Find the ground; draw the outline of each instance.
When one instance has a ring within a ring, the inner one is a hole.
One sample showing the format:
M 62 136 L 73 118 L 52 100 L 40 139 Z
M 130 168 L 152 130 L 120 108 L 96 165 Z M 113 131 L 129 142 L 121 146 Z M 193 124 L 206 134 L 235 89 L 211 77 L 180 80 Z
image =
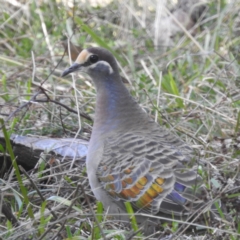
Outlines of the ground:
M 95 90 L 90 80 L 84 75 L 73 75 L 65 79 L 61 77 L 62 71 L 74 61 L 74 56 L 68 57 L 69 52 L 73 54 L 88 46 L 102 46 L 112 51 L 119 63 L 121 73 L 130 91 L 145 111 L 158 122 L 177 134 L 196 150 L 199 161 L 199 170 L 214 199 L 221 199 L 223 204 L 219 211 L 220 219 L 206 220 L 203 224 L 198 218 L 193 223 L 198 225 L 190 230 L 185 228 L 191 223 L 183 223 L 176 221 L 162 224 L 160 230 L 161 239 L 239 239 L 240 233 L 239 209 L 240 191 L 239 159 L 240 155 L 240 75 L 239 71 L 240 17 L 240 1 L 207 1 L 199 15 L 194 13 L 192 4 L 187 10 L 174 1 L 170 1 L 165 5 L 152 1 L 109 1 L 103 4 L 97 2 L 91 5 L 88 1 L 31 1 L 1 1 L 2 13 L 0 17 L 1 32 L 0 51 L 0 106 L 1 130 L 13 134 L 43 136 L 50 138 L 78 138 L 89 140 L 94 116 Z M 14 160 L 16 156 L 11 151 L 11 146 L 0 146 L 1 157 L 10 155 L 15 167 L 1 170 L 1 195 L 0 204 L 2 208 L 10 210 L 14 218 L 7 220 L 4 210 L 0 216 L 0 239 L 126 239 L 126 235 L 131 233 L 131 229 L 114 220 L 98 217 L 98 223 L 92 214 L 103 213 L 101 205 L 96 203 L 88 184 L 84 160 L 65 160 L 47 153 L 41 155 L 41 162 L 33 169 L 26 171 L 20 167 L 20 173 Z M 71 42 L 79 47 L 72 51 L 68 46 Z M 190 29 L 185 19 L 195 20 Z M 144 239 L 143 235 L 139 234 L 131 238 Z M 203 230 L 201 225 L 208 225 Z

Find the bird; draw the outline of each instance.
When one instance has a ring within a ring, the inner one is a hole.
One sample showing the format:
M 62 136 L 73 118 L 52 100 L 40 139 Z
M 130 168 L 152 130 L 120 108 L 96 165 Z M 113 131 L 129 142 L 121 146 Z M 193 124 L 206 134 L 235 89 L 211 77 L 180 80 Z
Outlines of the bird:
M 198 173 L 197 158 L 192 148 L 179 137 L 154 121 L 138 104 L 122 81 L 119 73 L 117 61 L 109 50 L 99 47 L 91 47 L 81 51 L 75 62 L 62 73 L 62 77 L 74 72 L 80 71 L 90 76 L 96 89 L 96 101 L 94 121 L 88 149 L 86 162 L 87 174 L 91 188 L 97 200 L 103 203 L 104 208 L 108 215 L 112 215 L 118 219 L 123 220 L 129 219 L 123 202 L 130 202 L 135 213 L 144 213 L 153 216 L 158 216 L 163 214 L 171 216 L 186 217 L 203 207 L 209 197 L 203 179 Z

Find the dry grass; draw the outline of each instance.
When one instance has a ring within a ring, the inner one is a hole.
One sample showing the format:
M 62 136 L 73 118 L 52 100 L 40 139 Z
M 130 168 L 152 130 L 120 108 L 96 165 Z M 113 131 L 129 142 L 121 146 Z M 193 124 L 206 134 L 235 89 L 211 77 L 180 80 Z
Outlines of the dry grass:
M 174 37 L 172 46 L 161 45 L 156 39 L 159 34 L 164 36 L 164 32 L 153 30 L 157 7 L 155 1 L 114 1 L 106 6 L 94 7 L 82 2 L 75 2 L 75 8 L 70 8 L 66 3 L 51 1 L 36 1 L 32 0 L 27 2 L 1 1 L 2 13 L 0 19 L 0 60 L 1 64 L 0 99 L 0 117 L 6 120 L 8 131 L 23 135 L 28 134 L 53 137 L 77 137 L 89 139 L 92 122 L 84 119 L 62 107 L 49 101 L 43 91 L 52 99 L 90 116 L 94 114 L 95 91 L 90 81 L 84 77 L 73 76 L 67 80 L 60 77 L 61 72 L 71 63 L 60 42 L 66 36 L 82 47 L 93 45 L 108 46 L 115 54 L 121 67 L 122 76 L 128 79 L 130 89 L 143 108 L 159 122 L 178 134 L 195 149 L 198 155 L 201 173 L 212 194 L 212 199 L 221 198 L 225 209 L 223 213 L 225 219 L 206 220 L 209 229 L 201 230 L 197 227 L 190 231 L 185 230 L 187 224 L 181 225 L 176 221 L 161 226 L 160 233 L 161 238 L 172 239 L 238 239 L 240 232 L 239 211 L 240 189 L 239 161 L 240 155 L 240 94 L 239 85 L 240 1 L 208 1 L 204 24 L 194 36 L 187 31 Z M 0 239 L 55 239 L 97 239 L 103 236 L 97 225 L 90 207 L 96 212 L 95 200 L 89 189 L 83 162 L 79 160 L 73 162 L 52 157 L 43 157 L 45 164 L 37 166 L 33 171 L 21 175 L 33 210 L 34 220 L 29 215 L 13 171 L 6 172 L 1 179 L 1 200 L 8 203 L 18 220 L 19 226 L 14 226 L 0 214 Z M 100 224 L 106 239 L 125 239 L 122 230 L 131 231 L 115 221 L 103 219 Z M 195 224 L 204 224 L 196 219 Z M 63 204 L 61 197 L 66 200 Z M 26 106 L 19 109 L 24 103 Z M 101 207 L 97 211 L 101 213 Z

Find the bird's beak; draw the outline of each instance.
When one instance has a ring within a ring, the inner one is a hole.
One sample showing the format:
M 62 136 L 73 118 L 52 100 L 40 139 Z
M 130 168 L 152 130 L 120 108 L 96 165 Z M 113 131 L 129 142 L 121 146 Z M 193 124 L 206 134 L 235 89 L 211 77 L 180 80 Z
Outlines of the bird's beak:
M 73 72 L 80 70 L 82 66 L 82 64 L 76 63 L 76 62 L 72 64 L 69 68 L 65 69 L 61 76 L 63 77 Z

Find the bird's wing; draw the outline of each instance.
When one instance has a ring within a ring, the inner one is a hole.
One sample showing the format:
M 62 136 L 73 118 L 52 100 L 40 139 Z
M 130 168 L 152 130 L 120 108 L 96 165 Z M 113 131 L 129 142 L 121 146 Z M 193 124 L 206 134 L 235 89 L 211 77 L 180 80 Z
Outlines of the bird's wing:
M 104 145 L 103 154 L 97 170 L 97 175 L 100 182 L 109 195 L 116 201 L 126 201 L 131 202 L 132 206 L 137 210 L 153 214 L 157 214 L 160 210 L 168 213 L 180 215 L 189 212 L 189 208 L 195 208 L 204 201 L 201 198 L 202 194 L 198 189 L 202 190 L 202 181 L 190 160 L 191 160 L 190 149 L 185 144 L 175 137 L 169 140 L 169 134 L 166 138 L 162 135 L 159 137 L 158 133 L 144 134 L 140 132 L 129 132 L 110 137 L 105 141 Z M 173 144 L 173 140 L 179 144 Z

